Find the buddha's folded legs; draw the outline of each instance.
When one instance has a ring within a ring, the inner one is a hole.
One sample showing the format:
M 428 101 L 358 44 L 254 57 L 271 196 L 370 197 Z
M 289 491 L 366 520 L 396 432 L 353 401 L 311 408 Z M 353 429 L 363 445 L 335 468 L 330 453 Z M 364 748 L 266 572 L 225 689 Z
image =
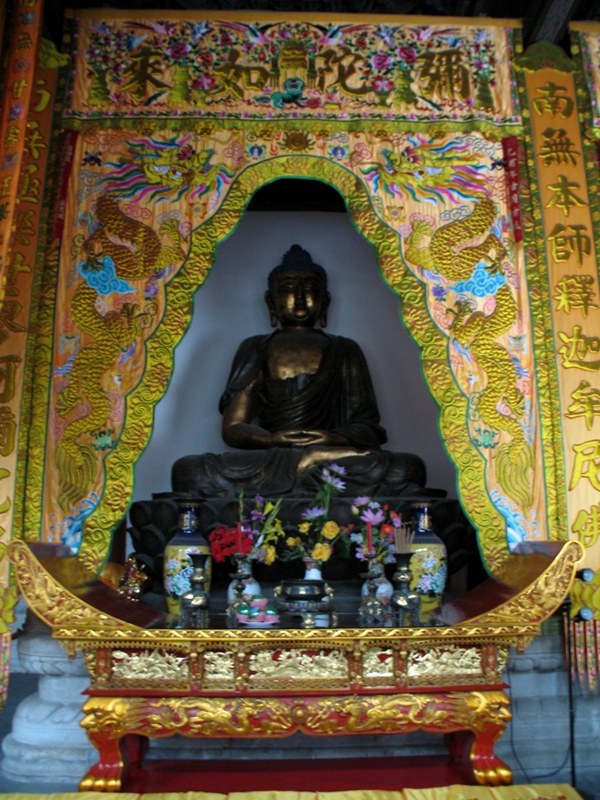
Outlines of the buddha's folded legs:
M 390 497 L 402 495 L 424 486 L 426 482 L 426 468 L 421 458 L 413 454 L 384 451 L 372 451 L 358 452 L 350 448 L 332 448 L 329 452 L 321 449 L 309 455 L 307 451 L 297 448 L 271 448 L 267 450 L 230 452 L 219 455 L 210 453 L 185 456 L 174 463 L 172 473 L 172 488 L 175 493 L 201 498 L 235 496 L 242 489 L 246 495 L 258 493 L 269 498 L 281 496 L 313 496 L 320 483 L 320 473 L 323 466 L 334 461 L 344 468 L 345 496 L 376 495 Z

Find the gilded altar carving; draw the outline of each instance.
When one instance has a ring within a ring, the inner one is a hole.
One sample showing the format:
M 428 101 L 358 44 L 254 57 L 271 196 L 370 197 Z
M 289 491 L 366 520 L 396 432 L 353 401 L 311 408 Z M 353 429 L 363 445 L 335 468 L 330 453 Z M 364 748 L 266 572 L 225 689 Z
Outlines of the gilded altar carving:
M 133 733 L 149 736 L 171 735 L 177 733 L 195 737 L 287 735 L 299 730 L 314 735 L 341 733 L 393 733 L 423 729 L 440 731 L 467 730 L 480 731 L 488 724 L 504 727 L 511 718 L 508 697 L 500 690 L 466 692 L 456 695 L 441 693 L 283 698 L 164 697 L 160 698 L 138 697 L 92 697 L 85 701 L 83 726 L 88 732 L 109 731 L 112 739 Z
M 99 762 L 91 768 L 80 784 L 80 791 L 116 791 L 120 789 L 124 764 L 120 754 L 119 739 L 130 734 L 158 737 L 180 734 L 190 737 L 270 737 L 287 736 L 297 731 L 312 735 L 400 733 L 421 730 L 450 734 L 468 730 L 475 735 L 469 756 L 472 773 L 477 783 L 495 785 L 512 782 L 511 769 L 493 754 L 493 743 L 503 732 L 511 717 L 508 698 L 502 690 L 456 692 L 443 690 L 435 693 L 407 693 L 339 696 L 229 697 L 90 697 L 85 703 L 83 725 L 91 741 L 99 748 Z
M 203 664 L 204 676 L 204 685 L 208 688 L 214 687 L 233 688 L 235 681 L 235 660 L 233 652 L 207 650 L 204 654 Z
M 408 659 L 408 668 L 407 673 L 409 678 L 440 680 L 444 682 L 452 682 L 448 679 L 471 677 L 477 676 L 482 677 L 482 661 L 481 652 L 477 647 L 463 648 L 450 646 L 442 648 L 431 648 L 425 651 L 410 651 Z
M 70 592 L 56 579 L 52 576 L 34 556 L 30 549 L 24 542 L 14 540 L 9 547 L 8 555 L 15 569 L 20 589 L 30 606 L 45 623 L 53 627 L 59 627 L 65 625 L 75 628 L 79 626 L 90 629 L 97 627 L 118 628 L 127 627 L 123 621 L 98 611 Z M 76 566 L 75 559 L 66 559 L 62 561 L 65 567 Z
M 298 650 L 265 650 L 251 655 L 249 661 L 249 680 L 251 684 L 266 681 L 286 679 L 294 683 L 303 684 L 314 681 L 328 685 L 339 682 L 348 683 L 348 664 L 344 653 L 336 650 L 313 652 L 309 653 Z
M 563 548 L 560 553 L 537 579 L 512 599 L 490 612 L 473 621 L 480 624 L 503 625 L 515 623 L 522 618 L 534 622 L 540 622 L 547 618 L 555 611 L 572 587 L 575 565 L 583 559 L 584 547 L 575 540 L 571 540 Z M 504 564 L 508 581 L 510 574 L 510 559 Z
M 363 679 L 393 678 L 394 674 L 393 663 L 393 651 L 389 649 L 372 648 L 367 650 L 363 655 L 362 662 L 362 673 Z
M 380 646 L 362 648 L 358 638 L 352 652 L 347 647 L 307 650 L 265 647 L 265 643 L 255 643 L 249 647 L 232 641 L 228 647 L 216 650 L 190 644 L 188 655 L 183 655 L 181 644 L 175 653 L 168 653 L 168 647 L 140 650 L 140 642 L 128 638 L 119 646 L 113 640 L 108 658 L 105 647 L 97 646 L 85 652 L 86 664 L 92 676 L 92 686 L 104 690 L 127 688 L 132 689 L 154 688 L 168 684 L 173 688 L 194 691 L 193 687 L 228 692 L 269 690 L 301 692 L 309 690 L 348 689 L 359 686 L 373 690 L 384 687 L 419 687 L 454 685 L 471 686 L 484 683 L 500 683 L 507 658 L 507 647 L 493 642 L 472 644 L 465 640 L 445 643 L 436 637 L 435 643 L 430 641 L 416 646 L 408 640 L 393 640 L 387 648 Z M 395 651 L 402 651 L 402 657 L 396 656 Z
M 113 650 L 112 655 L 112 673 L 114 678 L 118 680 L 132 680 L 140 682 L 186 680 L 189 676 L 189 667 L 185 657 L 162 652 L 158 650 L 146 651 L 131 654 L 121 650 Z

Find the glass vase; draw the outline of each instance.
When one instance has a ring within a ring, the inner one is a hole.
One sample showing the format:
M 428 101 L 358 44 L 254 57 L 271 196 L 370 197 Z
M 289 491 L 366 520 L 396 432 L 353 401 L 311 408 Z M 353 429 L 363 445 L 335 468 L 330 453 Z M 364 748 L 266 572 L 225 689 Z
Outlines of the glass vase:
M 442 541 L 436 534 L 433 529 L 431 513 L 431 503 L 424 501 L 419 501 L 411 504 L 414 520 L 415 538 L 411 549 L 413 554 L 410 563 L 412 578 L 410 588 L 418 593 L 421 597 L 421 617 L 427 617 L 432 610 L 440 605 L 445 587 L 447 575 L 447 555 L 446 548 Z
M 168 612 L 174 614 L 180 615 L 180 597 L 192 589 L 191 578 L 194 570 L 191 558 L 191 554 L 203 554 L 207 556 L 205 568 L 208 578 L 204 587 L 209 591 L 212 562 L 209 545 L 207 541 L 199 530 L 198 512 L 200 504 L 192 501 L 178 501 L 178 531 L 166 546 L 164 553 L 164 583 Z

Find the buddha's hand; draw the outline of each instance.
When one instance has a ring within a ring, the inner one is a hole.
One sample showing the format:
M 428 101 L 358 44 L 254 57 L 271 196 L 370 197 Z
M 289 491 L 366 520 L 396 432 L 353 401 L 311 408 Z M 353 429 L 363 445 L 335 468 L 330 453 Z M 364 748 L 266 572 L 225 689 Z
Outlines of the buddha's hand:
M 317 445 L 326 446 L 343 446 L 348 444 L 348 440 L 342 435 L 323 430 L 287 430 L 272 434 L 274 446 L 291 447 L 308 447 Z

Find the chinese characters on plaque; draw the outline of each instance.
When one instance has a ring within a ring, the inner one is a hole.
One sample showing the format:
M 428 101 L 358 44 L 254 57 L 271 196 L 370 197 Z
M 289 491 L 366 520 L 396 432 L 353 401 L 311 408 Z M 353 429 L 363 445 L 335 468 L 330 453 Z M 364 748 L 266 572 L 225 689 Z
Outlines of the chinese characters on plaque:
M 582 542 L 588 549 L 588 565 L 597 569 L 600 565 L 600 501 L 600 302 L 591 213 L 587 191 L 582 142 L 576 110 L 574 81 L 572 75 L 546 69 L 526 75 L 529 96 L 548 270 L 548 280 L 556 363 L 565 472 L 565 486 L 557 488 L 566 494 L 568 534 Z M 564 535 L 564 521 L 555 520 L 556 535 Z

